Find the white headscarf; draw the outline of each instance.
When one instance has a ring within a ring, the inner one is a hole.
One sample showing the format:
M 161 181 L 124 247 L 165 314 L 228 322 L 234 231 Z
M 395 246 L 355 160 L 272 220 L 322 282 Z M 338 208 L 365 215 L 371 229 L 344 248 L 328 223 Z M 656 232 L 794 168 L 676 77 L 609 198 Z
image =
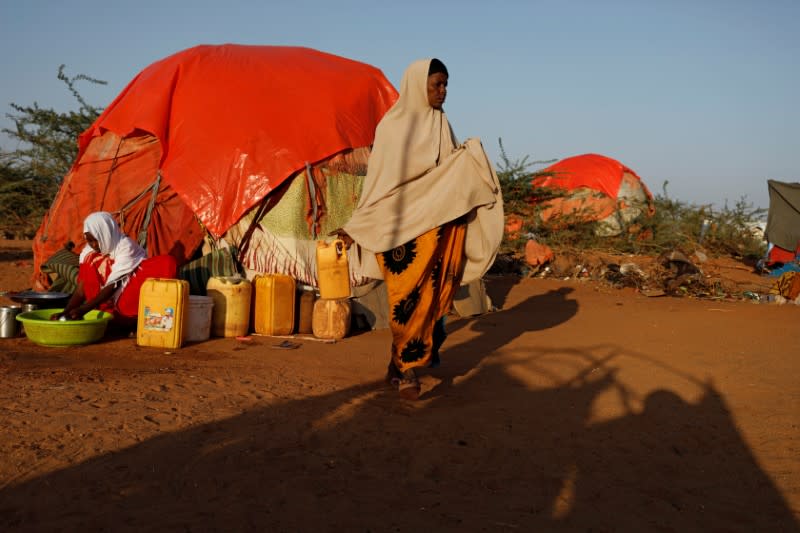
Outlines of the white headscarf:
M 83 227 L 84 233 L 90 233 L 98 242 L 101 254 L 109 256 L 114 261 L 105 286 L 109 285 L 133 272 L 146 257 L 146 253 L 144 249 L 123 233 L 111 214 L 107 212 L 95 212 L 86 217 Z M 87 255 L 94 250 L 87 244 L 80 254 L 81 263 Z
M 468 139 L 463 145 L 458 145 L 445 113 L 429 104 L 427 94 L 428 71 L 431 59 L 423 59 L 410 64 L 403 77 L 399 99 L 378 125 L 359 202 L 351 218 L 342 228 L 362 247 L 369 252 L 383 252 L 403 244 L 434 228 L 469 213 L 465 251 L 467 258 L 464 275 L 464 283 L 478 278 L 491 266 L 503 235 L 503 220 L 502 197 L 496 174 L 478 139 Z M 378 268 L 365 263 L 361 267 L 370 277 L 380 277 Z

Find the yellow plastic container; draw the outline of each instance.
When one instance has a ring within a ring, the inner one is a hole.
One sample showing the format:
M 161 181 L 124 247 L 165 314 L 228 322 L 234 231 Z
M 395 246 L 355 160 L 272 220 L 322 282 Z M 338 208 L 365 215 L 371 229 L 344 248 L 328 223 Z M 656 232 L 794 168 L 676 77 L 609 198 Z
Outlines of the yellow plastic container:
M 295 332 L 302 334 L 311 334 L 313 330 L 312 327 L 313 307 L 316 300 L 316 296 L 314 292 L 310 290 L 299 290 L 297 295 L 295 323 L 296 323 Z
M 137 345 L 164 348 L 178 348 L 183 345 L 186 333 L 187 311 L 189 296 L 189 283 L 184 280 L 161 278 L 151 278 L 144 282 L 140 290 L 137 331 Z
M 252 284 L 249 280 L 239 277 L 210 277 L 207 283 L 206 290 L 207 294 L 214 300 L 211 334 L 218 337 L 233 337 L 246 335 L 249 329 L 252 295 Z
M 322 241 L 318 242 L 316 251 L 318 282 L 320 298 L 328 299 L 350 298 L 351 292 L 348 259 L 344 243 L 341 239 L 336 239 L 329 243 Z
M 338 340 L 347 336 L 350 330 L 352 313 L 351 306 L 351 301 L 347 298 L 339 299 L 318 299 L 314 304 L 312 323 L 313 335 L 318 338 Z
M 258 275 L 254 280 L 255 294 L 253 305 L 253 328 L 256 333 L 267 335 L 288 335 L 293 333 L 294 327 L 295 301 L 295 280 L 290 276 L 279 274 Z

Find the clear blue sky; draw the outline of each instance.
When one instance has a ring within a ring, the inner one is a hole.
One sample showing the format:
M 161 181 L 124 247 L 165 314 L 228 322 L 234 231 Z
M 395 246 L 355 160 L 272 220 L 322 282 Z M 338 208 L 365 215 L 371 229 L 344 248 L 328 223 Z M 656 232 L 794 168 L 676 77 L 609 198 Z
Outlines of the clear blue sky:
M 108 81 L 108 86 L 77 85 L 88 102 L 103 108 L 141 70 L 154 61 L 193 45 L 229 43 L 307 46 L 373 64 L 397 86 L 406 66 L 416 58 L 437 56 L 447 64 L 451 77 L 446 109 L 458 137 L 481 137 L 493 161 L 499 161 L 498 137 L 511 158 L 558 159 L 592 151 L 616 158 L 635 170 L 655 193 L 667 179 L 669 195 L 691 203 L 733 204 L 742 197 L 759 207 L 768 207 L 766 180 L 800 181 L 800 0 L 476 1 L 271 1 L 141 0 L 134 2 L 82 0 L 0 0 L 0 103 L 2 127 L 9 127 L 10 102 L 67 110 L 78 106 L 55 73 L 62 62 L 70 75 L 81 73 Z M 6 150 L 14 146 L 4 137 L 0 142 Z

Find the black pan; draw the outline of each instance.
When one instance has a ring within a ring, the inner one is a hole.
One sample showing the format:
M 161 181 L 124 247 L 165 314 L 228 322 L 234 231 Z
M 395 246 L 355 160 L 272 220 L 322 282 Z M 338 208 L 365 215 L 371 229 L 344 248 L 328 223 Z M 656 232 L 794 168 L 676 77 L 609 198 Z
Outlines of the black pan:
M 34 304 L 41 308 L 64 308 L 71 297 L 70 293 L 58 292 L 40 292 L 29 290 L 25 291 L 8 293 L 6 296 L 15 302 L 27 304 Z

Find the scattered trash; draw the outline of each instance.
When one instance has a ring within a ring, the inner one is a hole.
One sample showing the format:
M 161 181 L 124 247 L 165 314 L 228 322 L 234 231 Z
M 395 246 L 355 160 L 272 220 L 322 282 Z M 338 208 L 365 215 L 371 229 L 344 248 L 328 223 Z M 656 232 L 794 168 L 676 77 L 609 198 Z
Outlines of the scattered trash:
M 672 251 L 661 255 L 658 259 L 659 263 L 664 267 L 674 272 L 677 277 L 687 274 L 694 274 L 699 272 L 699 268 L 692 263 L 685 254 L 677 250 Z
M 580 264 L 575 267 L 574 273 L 574 277 L 579 278 L 588 278 L 590 275 L 588 268 L 581 264 Z
M 618 288 L 627 287 L 632 287 L 640 290 L 646 288 L 647 275 L 635 263 L 625 263 L 621 265 L 610 263 L 604 268 L 601 274 L 601 278 L 609 282 L 614 286 Z
M 788 300 L 795 300 L 800 298 L 800 273 L 792 271 L 781 274 L 779 278 L 774 281 L 768 292 L 772 295 L 780 296 Z
M 656 297 L 665 296 L 666 292 L 660 289 L 645 289 L 640 292 L 645 296 L 648 297 Z
M 529 266 L 534 266 L 542 265 L 553 260 L 554 254 L 551 248 L 532 239 L 527 241 L 525 248 L 525 260 Z
M 527 261 L 525 256 L 519 256 L 512 253 L 500 254 L 490 270 L 492 274 L 516 274 L 523 277 L 582 281 L 591 280 L 606 283 L 614 288 L 634 288 L 647 297 L 675 296 L 721 300 L 735 300 L 748 299 L 756 302 L 769 303 L 791 302 L 800 305 L 800 275 L 793 281 L 795 290 L 790 290 L 789 275 L 784 278 L 778 289 L 773 287 L 769 292 L 783 298 L 771 297 L 754 283 L 753 289 L 743 292 L 744 287 L 728 279 L 715 270 L 717 262 L 711 259 L 705 250 L 698 248 L 689 254 L 677 249 L 666 252 L 657 257 L 641 257 L 631 254 L 623 256 L 566 249 L 554 254 L 552 260 L 534 265 Z M 608 262 L 613 258 L 621 262 Z M 747 270 L 744 266 L 736 269 Z M 710 268 L 707 273 L 702 268 Z
M 704 219 L 701 225 L 701 227 L 698 242 L 702 243 L 712 225 L 712 221 L 709 219 Z
M 619 272 L 624 275 L 627 275 L 633 273 L 642 277 L 646 279 L 646 276 L 639 266 L 633 263 L 625 263 L 619 266 Z
M 273 348 L 282 349 L 295 349 L 299 347 L 300 345 L 299 343 L 295 343 L 287 340 L 285 340 L 280 343 L 272 346 Z

